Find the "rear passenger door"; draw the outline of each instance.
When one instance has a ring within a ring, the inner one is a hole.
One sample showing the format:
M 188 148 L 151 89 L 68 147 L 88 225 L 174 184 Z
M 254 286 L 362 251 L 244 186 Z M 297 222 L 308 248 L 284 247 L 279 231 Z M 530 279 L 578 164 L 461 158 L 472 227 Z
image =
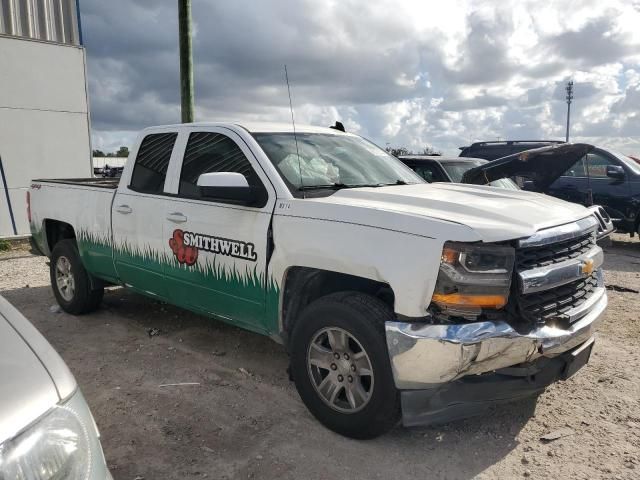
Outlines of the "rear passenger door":
M 164 280 L 164 268 L 167 258 L 164 245 L 166 241 L 163 232 L 165 201 L 164 191 L 168 169 L 178 134 L 175 132 L 150 133 L 143 138 L 135 155 L 135 162 L 124 175 L 114 199 L 112 211 L 113 251 L 115 267 L 121 280 L 127 285 L 142 293 L 166 299 L 167 292 Z
M 275 191 L 248 147 L 236 133 L 225 128 L 209 128 L 205 131 L 196 129 L 181 133 L 180 148 L 184 155 L 176 159 L 175 178 L 180 180 L 170 187 L 171 196 L 167 198 L 164 222 L 164 240 L 172 260 L 164 271 L 172 302 L 193 310 L 220 317 L 254 331 L 264 332 L 264 316 L 267 285 L 266 272 L 268 249 L 268 233 L 275 200 Z M 255 201 L 249 205 L 227 200 L 202 197 L 196 183 L 200 175 L 213 172 L 231 172 L 243 174 L 255 192 Z

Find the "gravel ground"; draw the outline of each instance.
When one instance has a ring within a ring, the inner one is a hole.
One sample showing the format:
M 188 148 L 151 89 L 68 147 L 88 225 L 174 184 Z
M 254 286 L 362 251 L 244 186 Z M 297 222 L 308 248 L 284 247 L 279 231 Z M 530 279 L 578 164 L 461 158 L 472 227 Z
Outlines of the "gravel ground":
M 610 306 L 601 327 L 590 364 L 568 381 L 552 385 L 536 402 L 527 401 L 496 408 L 488 415 L 437 427 L 413 429 L 398 428 L 374 441 L 359 442 L 343 438 L 323 428 L 305 410 L 286 374 L 287 358 L 281 347 L 266 338 L 117 289 L 107 291 L 102 309 L 90 315 L 75 317 L 56 311 L 44 258 L 31 256 L 24 248 L 0 254 L 0 292 L 33 322 L 69 364 L 90 404 L 101 432 L 106 458 L 115 480 L 201 478 L 277 478 L 281 479 L 374 478 L 432 478 L 465 479 L 521 478 L 640 479 L 640 293 L 609 290 Z M 617 234 L 606 255 L 607 285 L 640 290 L 640 242 Z M 568 436 L 546 443 L 539 437 L 562 428 Z M 199 385 L 165 386 L 160 385 L 193 381 Z

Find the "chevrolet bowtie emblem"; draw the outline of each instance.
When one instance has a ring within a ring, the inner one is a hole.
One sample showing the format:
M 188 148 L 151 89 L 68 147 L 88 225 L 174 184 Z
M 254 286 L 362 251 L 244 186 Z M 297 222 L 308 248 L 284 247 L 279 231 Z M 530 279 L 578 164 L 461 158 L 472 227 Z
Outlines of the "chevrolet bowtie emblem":
M 594 270 L 594 260 L 590 259 L 583 262 L 581 268 L 582 274 L 588 276 L 592 274 Z

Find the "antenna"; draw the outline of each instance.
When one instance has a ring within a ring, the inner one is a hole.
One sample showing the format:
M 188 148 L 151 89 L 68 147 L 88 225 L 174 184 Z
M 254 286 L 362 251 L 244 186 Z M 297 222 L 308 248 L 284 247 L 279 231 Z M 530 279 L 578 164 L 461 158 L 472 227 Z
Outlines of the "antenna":
M 288 76 L 287 67 L 285 63 L 284 67 L 285 73 L 285 78 L 287 86 L 290 108 L 293 129 L 295 145 L 296 145 L 296 152 L 298 160 L 299 171 L 300 181 L 300 186 L 302 190 L 303 194 L 303 198 L 305 198 L 305 195 L 303 187 L 304 187 L 303 182 L 301 168 L 301 163 L 298 146 L 296 128 L 295 126 L 294 113 L 292 105 L 292 101 L 289 81 Z

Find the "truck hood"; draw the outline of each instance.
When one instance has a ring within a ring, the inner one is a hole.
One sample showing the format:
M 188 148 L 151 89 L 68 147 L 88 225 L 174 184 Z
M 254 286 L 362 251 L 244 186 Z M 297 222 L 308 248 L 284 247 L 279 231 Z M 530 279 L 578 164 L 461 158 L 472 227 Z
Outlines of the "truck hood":
M 435 238 L 444 234 L 434 225 L 434 221 L 466 227 L 467 234 L 458 231 L 464 238 L 444 238 L 444 240 L 479 240 L 491 242 L 527 237 L 541 229 L 571 222 L 589 216 L 590 212 L 583 206 L 566 202 L 546 195 L 525 191 L 501 189 L 492 187 L 446 183 L 436 183 L 372 188 L 343 189 L 328 197 L 302 200 L 307 205 L 306 212 L 301 214 L 329 220 L 345 221 L 405 232 Z
M 4 298 L 0 297 L 0 444 L 14 436 L 61 401 L 61 396 L 69 396 L 75 389 L 75 380 L 62 360 L 40 333 L 11 305 Z
M 593 145 L 580 143 L 573 144 L 567 143 L 558 145 L 547 146 L 521 152 L 494 160 L 469 170 L 463 176 L 462 183 L 485 185 L 498 179 L 516 176 L 521 176 L 530 178 L 533 184 L 533 191 L 540 192 L 546 192 L 549 186 L 581 158 L 595 148 Z

